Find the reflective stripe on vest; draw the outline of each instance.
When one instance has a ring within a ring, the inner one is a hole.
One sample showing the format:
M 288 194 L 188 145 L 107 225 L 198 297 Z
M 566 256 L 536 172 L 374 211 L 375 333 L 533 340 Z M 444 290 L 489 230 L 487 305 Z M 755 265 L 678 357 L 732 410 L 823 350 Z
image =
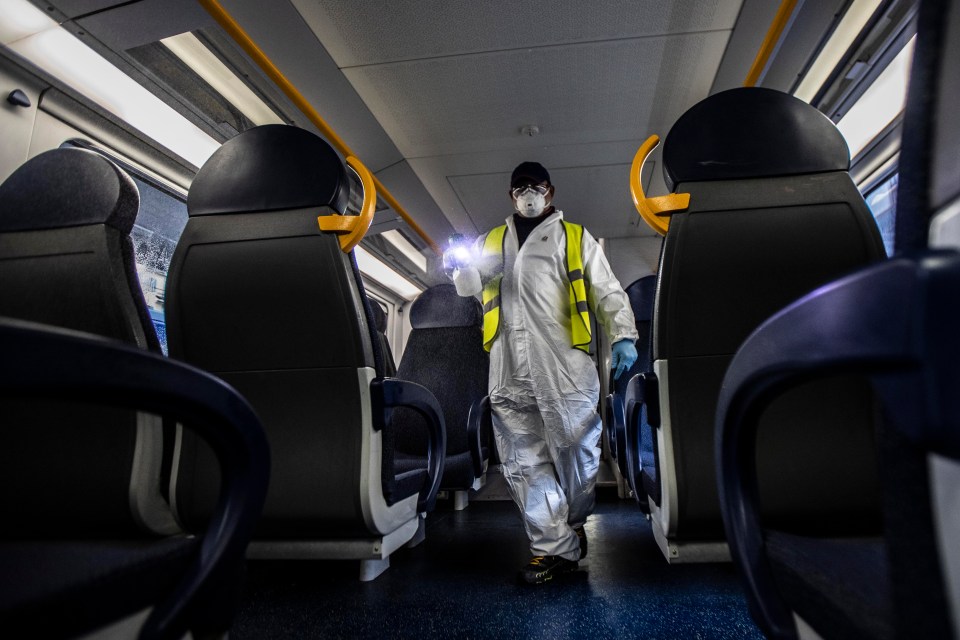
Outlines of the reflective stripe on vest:
M 566 255 L 572 335 L 572 346 L 588 353 L 591 340 L 591 327 L 581 251 L 583 231 L 583 226 L 563 221 L 566 234 Z
M 483 341 L 485 350 L 490 352 L 494 340 L 499 333 L 500 317 L 500 285 L 503 277 L 502 268 L 500 273 L 484 285 L 482 297 L 483 307 Z M 506 229 L 506 225 L 502 225 L 490 231 L 485 239 L 481 255 L 485 257 L 490 256 L 499 256 L 502 264 L 503 248 Z
M 588 353 L 591 340 L 591 327 L 581 251 L 583 232 L 583 226 L 563 220 L 566 239 L 566 256 L 572 335 L 572 346 Z M 502 272 L 484 285 L 483 294 L 483 328 L 484 348 L 490 352 L 493 342 L 499 333 L 500 317 L 500 288 L 502 277 Z M 506 225 L 502 225 L 490 231 L 485 238 L 481 256 L 498 256 L 502 262 Z

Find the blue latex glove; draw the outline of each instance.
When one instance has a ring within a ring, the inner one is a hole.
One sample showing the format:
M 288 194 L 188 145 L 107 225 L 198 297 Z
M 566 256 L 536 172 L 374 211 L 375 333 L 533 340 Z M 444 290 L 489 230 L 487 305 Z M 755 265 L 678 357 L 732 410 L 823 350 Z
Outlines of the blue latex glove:
M 612 345 L 612 357 L 611 368 L 616 368 L 614 379 L 619 379 L 623 372 L 629 369 L 636 361 L 638 357 L 638 353 L 633 340 L 627 339 L 623 339 Z

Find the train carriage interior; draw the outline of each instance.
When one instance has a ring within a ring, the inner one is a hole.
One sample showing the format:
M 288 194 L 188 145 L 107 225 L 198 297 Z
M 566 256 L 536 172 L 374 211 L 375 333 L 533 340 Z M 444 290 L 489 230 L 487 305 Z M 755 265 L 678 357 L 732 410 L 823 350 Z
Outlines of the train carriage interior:
M 960 0 L 543 0 L 0 0 L 0 587 L 0 635 L 12 638 L 607 638 L 960 639 L 960 204 Z M 585 524 L 577 570 L 533 586 L 517 577 L 531 553 L 489 393 L 500 362 L 487 323 L 502 313 L 498 294 L 459 295 L 446 257 L 512 217 L 511 170 L 529 160 L 548 168 L 556 209 L 595 238 L 634 315 L 638 360 L 618 378 L 611 343 L 591 297 L 588 371 L 599 379 L 596 504 Z

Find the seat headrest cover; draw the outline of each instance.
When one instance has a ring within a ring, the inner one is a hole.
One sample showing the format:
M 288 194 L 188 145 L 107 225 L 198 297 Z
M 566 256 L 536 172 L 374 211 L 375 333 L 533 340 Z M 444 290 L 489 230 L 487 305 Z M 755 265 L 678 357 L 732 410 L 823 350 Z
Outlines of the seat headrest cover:
M 657 279 L 655 275 L 650 275 L 639 279 L 630 284 L 625 290 L 630 301 L 631 306 L 637 321 L 649 321 L 653 316 L 653 312 L 656 284 Z
M 385 313 L 380 305 L 377 301 L 370 299 L 370 307 L 372 311 L 375 325 L 378 332 L 385 333 L 387 328 L 387 318 Z
M 722 92 L 709 97 L 689 109 L 674 125 L 665 139 L 663 151 L 663 172 L 668 187 L 672 192 L 679 183 L 688 182 L 782 176 L 848 170 L 850 165 L 849 149 L 842 135 L 833 123 L 818 110 L 803 101 L 783 92 L 758 87 L 743 87 Z
M 7 232 L 50 229 L 97 224 L 106 224 L 128 235 L 132 228 L 139 209 L 139 192 L 133 180 L 122 170 L 109 160 L 94 152 L 75 148 L 61 148 L 44 152 L 24 163 L 0 187 L 0 231 Z
M 417 298 L 411 306 L 409 318 L 413 329 L 441 328 L 446 327 L 480 327 L 482 322 L 482 308 L 478 300 L 472 297 L 461 297 L 456 292 L 455 286 L 451 284 L 442 284 L 428 288 Z
M 284 125 L 263 125 L 243 132 L 223 144 L 207 161 L 196 175 L 188 194 L 188 211 L 190 216 L 245 213 L 329 206 L 341 213 L 345 211 L 350 189 L 344 164 L 331 146 L 317 135 L 300 128 Z

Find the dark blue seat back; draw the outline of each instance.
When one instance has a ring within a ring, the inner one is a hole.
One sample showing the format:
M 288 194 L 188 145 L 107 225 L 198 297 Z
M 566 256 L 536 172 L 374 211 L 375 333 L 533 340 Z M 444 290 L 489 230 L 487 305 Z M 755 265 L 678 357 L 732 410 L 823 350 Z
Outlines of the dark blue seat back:
M 657 275 L 649 275 L 633 282 L 625 288 L 634 315 L 636 328 L 639 335 L 635 345 L 638 353 L 638 357 L 635 363 L 618 379 L 614 381 L 614 391 L 622 398 L 624 394 L 628 380 L 636 374 L 652 370 L 651 347 L 651 332 Z
M 383 376 L 392 377 L 396 376 L 397 369 L 390 345 L 386 334 L 387 330 L 387 316 L 379 302 L 369 298 L 369 306 L 373 317 L 373 321 L 383 358 Z
M 482 309 L 477 299 L 458 296 L 453 284 L 442 284 L 428 288 L 410 305 L 409 316 L 412 329 L 408 338 L 397 374 L 399 378 L 423 385 L 437 397 L 443 410 L 447 433 L 447 456 L 441 488 L 470 488 L 477 476 L 474 463 L 476 457 L 486 461 L 489 444 L 484 438 L 481 450 L 472 451 L 473 440 L 468 434 L 467 419 L 472 406 L 487 394 L 488 383 L 489 357 L 482 345 Z M 422 419 L 410 410 L 396 409 L 394 418 L 397 450 L 408 456 L 419 457 L 425 454 Z

